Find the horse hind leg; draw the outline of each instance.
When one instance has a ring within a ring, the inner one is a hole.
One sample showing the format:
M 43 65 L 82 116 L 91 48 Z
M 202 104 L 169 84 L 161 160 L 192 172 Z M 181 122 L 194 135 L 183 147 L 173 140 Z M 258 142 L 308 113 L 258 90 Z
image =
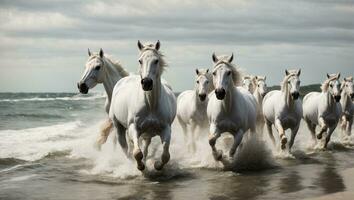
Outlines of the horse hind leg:
M 125 155 L 129 158 L 130 156 L 128 152 L 128 146 L 126 138 L 126 129 L 123 125 L 119 123 L 117 119 L 114 119 L 113 121 L 115 126 L 117 130 L 117 138 L 118 142 L 120 145 Z
M 168 125 L 163 131 L 160 136 L 163 148 L 163 151 L 161 156 L 161 160 L 154 163 L 154 168 L 157 170 L 161 170 L 164 166 L 170 159 L 170 155 L 169 150 L 171 135 L 171 129 Z

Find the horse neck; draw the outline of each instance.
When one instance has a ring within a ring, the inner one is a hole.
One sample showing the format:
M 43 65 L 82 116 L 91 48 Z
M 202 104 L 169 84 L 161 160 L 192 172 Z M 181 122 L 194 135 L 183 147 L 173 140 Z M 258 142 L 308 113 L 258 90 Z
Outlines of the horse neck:
M 110 60 L 106 59 L 105 58 L 104 64 L 105 62 L 105 70 L 106 68 L 105 78 L 103 82 L 104 87 L 108 97 L 109 101 L 111 100 L 113 89 L 115 85 L 123 76 L 120 74 L 118 69 L 116 69 L 114 65 Z
M 152 111 L 156 110 L 157 107 L 159 102 L 161 91 L 161 78 L 162 77 L 158 76 L 153 84 L 154 84 L 152 90 L 150 91 L 144 91 L 144 94 L 146 103 L 150 109 L 150 111 Z
M 254 98 L 255 97 L 258 104 L 258 105 L 262 106 L 263 97 L 261 96 L 259 92 L 259 88 L 257 86 L 253 94 Z
M 222 104 L 226 112 L 227 110 L 227 112 L 231 111 L 231 108 L 233 104 L 234 90 L 236 89 L 237 91 L 237 87 L 234 86 L 232 82 L 230 82 L 228 87 L 228 91 L 226 91 L 226 94 L 224 100 L 223 99 Z
M 350 109 L 351 109 L 352 105 L 352 103 L 351 99 L 344 90 L 341 94 L 341 98 L 342 110 L 344 111 Z
M 331 110 L 335 105 L 335 101 L 333 97 L 332 99 L 332 96 L 328 90 L 325 92 L 323 93 L 325 93 L 326 103 L 329 110 Z

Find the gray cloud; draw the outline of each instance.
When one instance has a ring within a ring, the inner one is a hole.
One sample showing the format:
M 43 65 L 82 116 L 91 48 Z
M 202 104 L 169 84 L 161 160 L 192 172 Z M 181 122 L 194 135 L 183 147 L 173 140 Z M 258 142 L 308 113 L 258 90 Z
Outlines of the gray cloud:
M 2 0 L 0 4 L 0 43 L 0 54 L 6 57 L 4 63 L 20 69 L 24 64 L 34 68 L 39 62 L 41 66 L 54 68 L 58 67 L 54 63 L 64 63 L 68 66 L 76 66 L 85 61 L 84 53 L 87 47 L 97 48 L 102 47 L 112 52 L 127 63 L 129 70 L 134 71 L 136 52 L 135 44 L 137 39 L 154 41 L 160 39 L 174 67 L 169 71 L 177 70 L 180 74 L 189 73 L 190 67 L 186 66 L 210 65 L 209 55 L 213 51 L 226 52 L 239 51 L 240 57 L 239 62 L 252 73 L 270 73 L 268 69 L 260 69 L 256 66 L 273 66 L 272 72 L 283 70 L 284 66 L 295 65 L 303 65 L 310 73 L 320 69 L 329 70 L 335 66 L 348 74 L 353 73 L 354 60 L 350 55 L 354 55 L 354 3 L 350 1 L 309 1 L 305 0 L 299 1 L 255 1 L 232 0 L 208 1 L 175 1 L 161 2 L 157 0 L 133 1 L 86 1 L 60 0 L 48 1 L 44 0 L 28 1 L 24 0 L 18 1 Z M 319 82 L 323 77 L 316 77 L 313 81 L 311 76 L 304 75 L 308 83 Z M 185 89 L 190 85 L 180 83 L 168 74 L 176 82 L 178 90 Z M 281 76 L 270 80 L 272 84 L 277 84 Z M 75 73 L 82 73 L 79 69 Z M 5 68 L 3 63 L 0 68 Z M 64 60 L 69 59 L 71 63 Z

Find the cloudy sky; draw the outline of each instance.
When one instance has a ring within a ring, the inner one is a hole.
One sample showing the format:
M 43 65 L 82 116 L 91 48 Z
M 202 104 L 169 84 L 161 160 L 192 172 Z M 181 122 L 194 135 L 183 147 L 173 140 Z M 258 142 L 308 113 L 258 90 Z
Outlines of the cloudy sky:
M 101 46 L 106 53 L 121 61 L 128 71 L 137 72 L 137 40 L 146 41 L 161 40 L 161 49 L 165 54 L 170 66 L 164 76 L 177 92 L 193 87 L 194 69 L 198 67 L 211 67 L 211 55 L 214 50 L 218 54 L 235 54 L 234 62 L 251 74 L 266 75 L 269 85 L 279 84 L 286 68 L 302 68 L 302 84 L 318 83 L 324 79 L 326 72 L 341 72 L 345 76 L 354 75 L 354 1 L 329 0 L 313 1 L 300 0 L 296 1 L 286 0 L 219 0 L 215 1 L 183 0 L 163 1 L 155 0 L 133 1 L 109 1 L 37 0 L 0 0 L 0 92 L 57 92 L 61 91 L 76 92 L 76 83 L 81 77 L 87 57 L 87 47 L 96 52 Z

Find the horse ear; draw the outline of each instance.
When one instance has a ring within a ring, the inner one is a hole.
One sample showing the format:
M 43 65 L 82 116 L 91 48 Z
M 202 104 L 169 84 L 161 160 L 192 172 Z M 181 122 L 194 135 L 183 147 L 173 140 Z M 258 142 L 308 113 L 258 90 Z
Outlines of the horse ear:
M 289 74 L 289 72 L 286 68 L 285 73 L 287 77 Z
M 212 55 L 213 62 L 216 63 L 218 62 L 218 59 L 216 55 L 215 56 L 215 51 Z
M 103 53 L 102 47 L 99 52 L 99 56 L 102 58 L 104 55 L 104 51 Z
M 341 78 L 340 77 L 340 73 L 337 74 L 337 79 Z
M 159 39 L 155 45 L 155 49 L 158 51 L 160 48 L 160 42 Z
M 139 39 L 137 45 L 140 51 L 144 48 L 144 46 L 140 41 Z
M 92 55 L 90 49 L 88 47 L 88 56 L 91 56 Z
M 195 69 L 196 74 L 199 75 L 199 70 L 197 69 Z
M 264 81 L 266 81 L 266 76 L 264 76 Z
M 330 76 L 327 72 L 327 78 L 330 78 Z
M 301 72 L 301 69 L 299 69 L 297 73 L 297 76 L 300 76 Z
M 233 52 L 232 54 L 229 58 L 228 61 L 230 64 L 233 60 L 233 56 L 234 58 Z

